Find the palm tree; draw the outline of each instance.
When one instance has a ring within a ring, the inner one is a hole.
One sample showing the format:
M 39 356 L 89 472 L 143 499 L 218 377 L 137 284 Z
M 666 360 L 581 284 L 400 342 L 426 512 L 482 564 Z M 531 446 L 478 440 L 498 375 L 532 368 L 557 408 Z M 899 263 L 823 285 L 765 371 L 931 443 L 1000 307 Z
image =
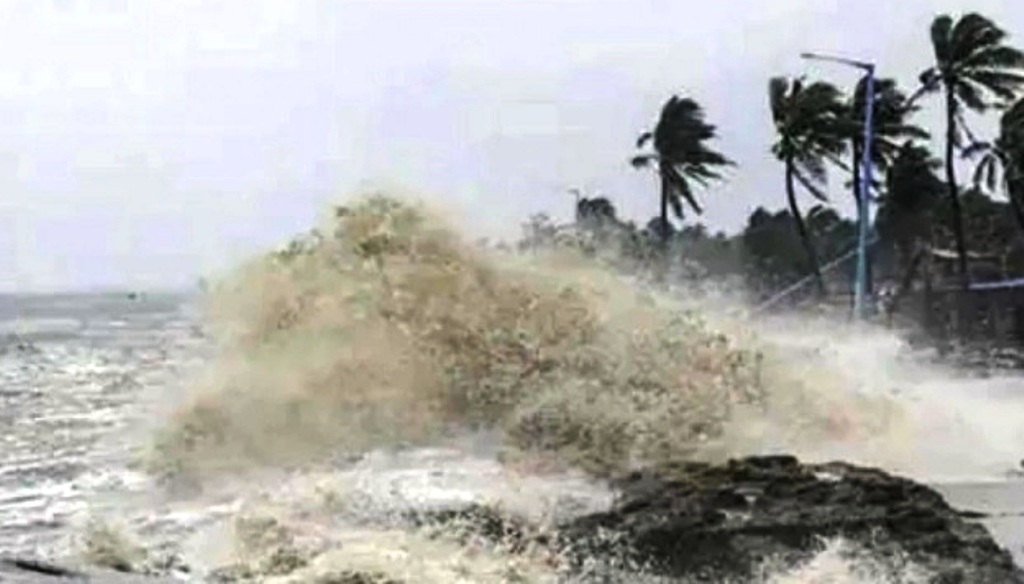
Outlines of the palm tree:
M 785 180 L 788 204 L 820 294 L 824 295 L 826 291 L 819 263 L 809 231 L 800 210 L 795 191 L 795 183 L 799 182 L 808 193 L 821 202 L 828 202 L 823 189 L 827 178 L 826 163 L 842 164 L 840 158 L 845 151 L 849 125 L 846 108 L 839 90 L 830 84 L 819 81 L 806 86 L 802 79 L 791 80 L 781 77 L 771 79 L 769 86 L 770 107 L 778 138 L 771 151 L 785 166 Z
M 664 241 L 669 230 L 668 210 L 670 206 L 676 218 L 683 219 L 683 201 L 699 215 L 703 211 L 695 196 L 692 182 L 706 187 L 710 181 L 722 179 L 717 169 L 734 164 L 728 158 L 707 146 L 706 142 L 716 137 L 716 128 L 705 121 L 705 115 L 700 105 L 692 99 L 673 96 L 664 105 L 654 130 L 642 133 L 637 141 L 637 148 L 642 149 L 651 141 L 653 150 L 642 152 L 631 159 L 631 164 L 636 168 L 654 167 L 657 171 L 661 185 L 660 232 Z
M 936 209 L 946 189 L 946 185 L 935 174 L 942 164 L 927 147 L 908 140 L 899 149 L 895 155 L 886 177 L 886 189 L 879 208 L 876 223 L 881 246 L 885 248 L 894 259 L 893 265 L 901 268 L 903 274 L 897 291 L 891 302 L 889 311 L 895 311 L 903 297 L 909 292 L 931 240 Z
M 921 93 L 944 91 L 945 100 L 946 130 L 945 171 L 958 257 L 961 285 L 965 290 L 969 284 L 966 244 L 962 213 L 954 164 L 954 152 L 961 144 L 961 134 L 969 132 L 963 118 L 964 108 L 981 113 L 990 107 L 1016 98 L 1018 90 L 1024 83 L 1024 54 L 1005 44 L 1006 33 L 992 21 L 976 13 L 970 13 L 955 21 L 948 15 L 937 16 L 931 27 L 931 37 L 936 63 L 920 75 Z
M 908 122 L 908 118 L 920 108 L 909 102 L 908 97 L 898 87 L 894 79 L 883 78 L 874 81 L 874 101 L 871 164 L 880 173 L 886 172 L 900 149 L 903 142 L 909 139 L 927 139 L 931 136 L 925 129 Z M 867 89 L 867 78 L 863 77 L 855 88 L 849 106 L 851 118 L 850 134 L 852 166 L 852 192 L 855 203 L 859 209 L 864 141 L 864 128 L 866 121 Z M 873 261 L 868 262 L 868 291 L 873 291 Z M 879 180 L 872 180 L 869 191 L 877 188 Z M 874 256 L 872 247 L 868 254 Z
M 926 245 L 931 236 L 933 213 L 947 187 L 935 174 L 941 165 L 928 148 L 912 141 L 906 141 L 896 153 L 886 179 L 887 183 L 885 193 L 881 199 L 876 223 L 882 245 L 898 255 L 905 266 L 919 247 Z
M 1024 230 L 1024 208 L 1021 201 L 1024 196 L 1024 100 L 1019 100 L 1003 114 L 1000 120 L 1000 133 L 993 142 L 982 142 L 976 141 L 964 149 L 963 156 L 967 158 L 978 158 L 974 176 L 975 188 L 983 189 L 993 195 L 1000 185 L 1008 200 L 1019 227 Z
M 930 134 L 921 127 L 911 124 L 906 120 L 920 108 L 909 102 L 908 98 L 898 87 L 894 79 L 879 79 L 874 81 L 874 98 L 872 152 L 871 160 L 874 167 L 883 172 L 888 169 L 906 140 L 930 138 Z M 860 182 L 864 141 L 863 131 L 866 115 L 867 79 L 863 78 L 857 85 L 850 101 L 849 109 L 851 118 L 850 131 L 853 176 L 852 189 L 854 201 L 860 203 Z

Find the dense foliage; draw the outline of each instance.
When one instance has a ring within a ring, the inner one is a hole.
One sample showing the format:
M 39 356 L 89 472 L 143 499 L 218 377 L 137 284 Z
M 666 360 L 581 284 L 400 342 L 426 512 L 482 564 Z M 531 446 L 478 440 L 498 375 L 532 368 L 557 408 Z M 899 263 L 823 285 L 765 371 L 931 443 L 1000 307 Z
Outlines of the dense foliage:
M 842 173 L 842 181 L 859 201 L 868 93 L 865 76 L 849 92 L 828 81 L 778 76 L 769 81 L 768 103 L 776 139 L 770 150 L 781 164 L 780 189 L 786 210 L 757 207 L 739 234 L 709 233 L 703 225 L 690 221 L 689 211 L 699 215 L 705 207 L 694 187 L 712 187 L 726 179 L 720 171 L 735 163 L 708 144 L 719 135 L 702 106 L 690 97 L 672 96 L 663 107 L 652 130 L 640 134 L 632 166 L 654 169 L 659 180 L 659 210 L 644 227 L 618 218 L 613 201 L 605 197 L 579 198 L 575 223 L 558 227 L 543 215 L 530 218 L 520 248 L 550 243 L 573 244 L 611 259 L 618 267 L 659 279 L 671 276 L 739 278 L 756 296 L 767 297 L 792 289 L 797 299 L 815 291 L 817 297 L 850 290 L 857 225 L 831 208 L 829 175 Z M 991 20 L 974 12 L 957 17 L 937 15 L 929 32 L 935 58 L 908 92 L 884 74 L 875 80 L 870 200 L 877 210 L 872 227 L 870 287 L 877 291 L 883 282 L 903 281 L 905 289 L 924 273 L 939 284 L 967 286 L 972 281 L 1024 276 L 1024 133 L 1024 54 L 1008 44 L 1008 34 Z M 931 94 L 944 97 L 945 117 L 941 144 L 929 144 L 932 134 L 913 120 L 922 100 Z M 994 110 L 1001 112 L 998 135 L 989 139 L 977 136 L 968 125 L 966 113 L 985 115 Z M 957 181 L 957 162 L 973 162 L 975 178 L 966 189 Z M 814 206 L 805 210 L 800 201 L 805 194 Z M 941 159 L 932 154 L 933 145 L 945 149 Z M 918 272 L 921 263 L 932 268 Z

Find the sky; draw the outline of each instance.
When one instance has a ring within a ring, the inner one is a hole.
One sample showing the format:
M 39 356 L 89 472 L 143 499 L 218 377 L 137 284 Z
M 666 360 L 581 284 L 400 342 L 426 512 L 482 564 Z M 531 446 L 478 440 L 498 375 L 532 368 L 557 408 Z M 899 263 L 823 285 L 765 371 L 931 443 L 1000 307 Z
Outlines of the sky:
M 328 205 L 374 188 L 397 188 L 447 209 L 470 237 L 514 237 L 526 216 L 541 211 L 566 220 L 572 213 L 571 187 L 610 197 L 626 217 L 644 221 L 657 211 L 657 183 L 652 175 L 628 166 L 637 134 L 654 124 L 661 104 L 674 93 L 699 100 L 722 135 L 717 146 L 737 162 L 726 183 L 700 193 L 707 210 L 701 220 L 713 229 L 736 231 L 756 205 L 779 207 L 784 203 L 782 170 L 768 152 L 773 137 L 765 92 L 770 76 L 808 74 L 848 87 L 856 81 L 856 71 L 799 59 L 801 51 L 829 52 L 877 62 L 880 72 L 911 86 L 932 58 L 927 31 L 934 14 L 979 11 L 1024 38 L 1024 13 L 1009 0 L 716 0 L 712 2 L 642 0 L 0 0 L 0 291 L 183 288 L 310 227 Z M 833 179 L 832 199 L 845 212 L 850 198 Z M 932 108 L 918 120 L 938 133 L 942 120 Z

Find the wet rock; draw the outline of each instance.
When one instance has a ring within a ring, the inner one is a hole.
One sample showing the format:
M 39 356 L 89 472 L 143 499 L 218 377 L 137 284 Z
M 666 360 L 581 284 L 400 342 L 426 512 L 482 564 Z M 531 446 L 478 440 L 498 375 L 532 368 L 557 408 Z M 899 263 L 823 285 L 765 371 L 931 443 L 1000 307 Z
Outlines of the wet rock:
M 123 573 L 115 571 L 84 569 L 74 568 L 32 558 L 12 558 L 0 558 L 0 582 L 15 584 L 78 583 L 103 584 L 166 584 L 175 581 L 170 579 Z
M 745 458 L 722 465 L 684 464 L 649 472 L 637 472 L 614 482 L 621 495 L 611 510 L 579 518 L 560 529 L 562 542 L 577 550 L 579 561 L 594 554 L 621 556 L 621 562 L 643 566 L 650 574 L 697 579 L 749 578 L 765 561 L 801 562 L 809 559 L 819 548 L 822 538 L 842 537 L 881 557 L 906 558 L 931 571 L 936 583 L 1004 584 L 1024 581 L 1024 572 L 1013 563 L 1010 553 L 998 546 L 984 527 L 966 519 L 931 488 L 877 470 L 840 463 L 804 465 L 791 456 Z
M 477 504 L 470 504 L 464 507 L 409 513 L 405 518 L 408 523 L 419 528 L 433 528 L 458 541 L 464 542 L 476 536 L 495 545 L 499 545 L 513 553 L 519 553 L 531 546 L 548 547 L 552 542 L 538 526 L 532 525 L 522 518 L 485 505 Z
M 347 571 L 335 574 L 332 574 L 319 577 L 312 581 L 311 584 L 404 584 L 401 582 L 379 574 Z

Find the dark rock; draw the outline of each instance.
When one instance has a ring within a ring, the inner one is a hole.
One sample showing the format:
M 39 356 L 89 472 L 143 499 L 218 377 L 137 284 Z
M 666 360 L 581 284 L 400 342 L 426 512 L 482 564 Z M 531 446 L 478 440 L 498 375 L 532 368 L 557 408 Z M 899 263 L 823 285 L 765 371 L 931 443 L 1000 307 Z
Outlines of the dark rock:
M 405 520 L 416 527 L 438 528 L 447 536 L 463 541 L 471 537 L 478 537 L 495 544 L 501 545 L 511 553 L 517 553 L 524 550 L 530 545 L 547 546 L 552 543 L 549 537 L 524 519 L 481 504 L 471 504 L 464 507 L 424 511 L 409 513 Z
M 28 558 L 5 558 L 0 561 L 0 566 L 9 570 L 16 570 L 28 573 L 67 579 L 70 578 L 84 578 L 86 575 L 84 573 L 44 561 Z
M 379 574 L 347 571 L 336 574 L 332 574 L 320 577 L 312 581 L 311 584 L 404 584 L 401 582 Z
M 74 568 L 32 558 L 9 557 L 11 558 L 0 558 L 0 582 L 16 584 L 76 583 L 107 584 L 157 584 L 175 582 L 171 579 L 129 574 L 113 571 Z
M 633 473 L 613 482 L 622 495 L 610 511 L 578 518 L 561 529 L 561 542 L 579 551 L 579 559 L 594 552 L 621 556 L 621 562 L 644 566 L 652 574 L 675 577 L 746 578 L 767 560 L 797 562 L 809 559 L 820 547 L 821 538 L 841 536 L 877 556 L 895 558 L 904 556 L 936 574 L 934 582 L 975 584 L 1024 582 L 1024 572 L 1012 562 L 1011 554 L 997 545 L 983 526 L 968 521 L 931 488 L 875 470 L 842 463 L 803 465 L 791 456 L 746 458 L 719 465 L 686 463 L 654 471 Z

